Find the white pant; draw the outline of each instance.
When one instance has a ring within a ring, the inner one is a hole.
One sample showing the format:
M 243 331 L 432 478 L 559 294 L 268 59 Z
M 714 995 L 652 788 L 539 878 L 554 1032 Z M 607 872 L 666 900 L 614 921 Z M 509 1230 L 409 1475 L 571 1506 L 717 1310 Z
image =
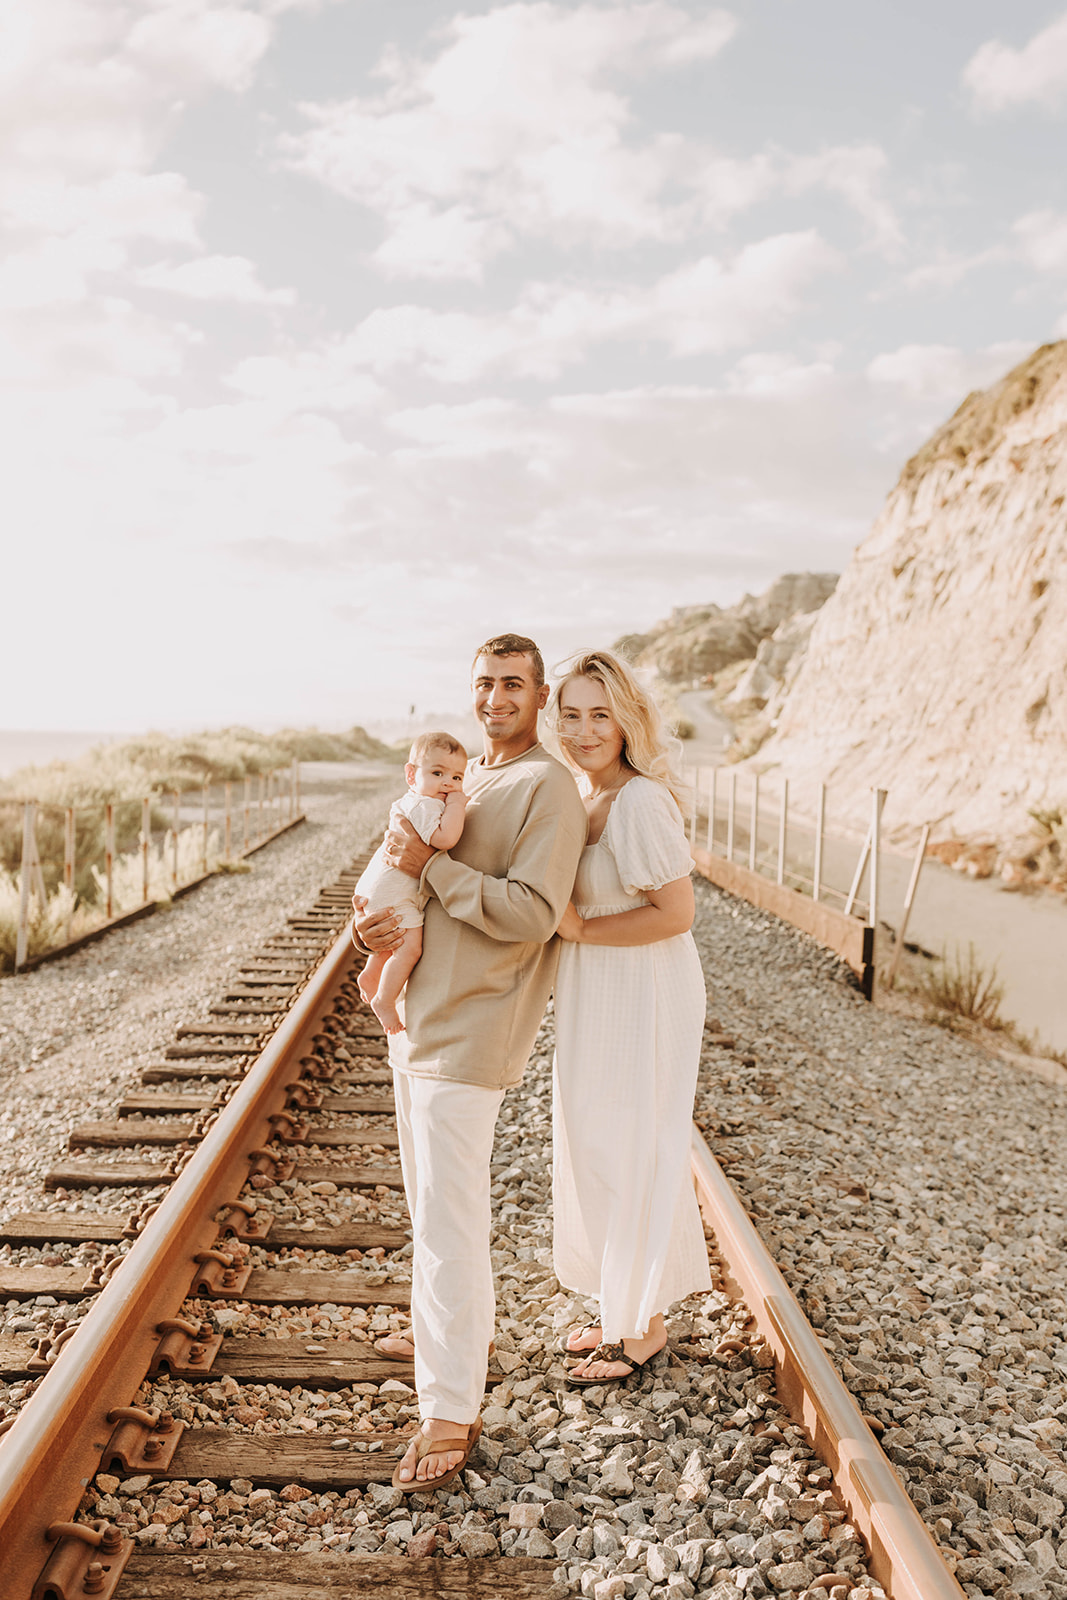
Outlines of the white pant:
M 490 1164 L 496 1120 L 505 1091 L 393 1070 L 402 1172 L 413 1231 L 412 1322 L 420 1416 L 470 1424 L 478 1415 L 483 1404 L 488 1352 L 495 1325 L 495 1299 L 490 1257 Z

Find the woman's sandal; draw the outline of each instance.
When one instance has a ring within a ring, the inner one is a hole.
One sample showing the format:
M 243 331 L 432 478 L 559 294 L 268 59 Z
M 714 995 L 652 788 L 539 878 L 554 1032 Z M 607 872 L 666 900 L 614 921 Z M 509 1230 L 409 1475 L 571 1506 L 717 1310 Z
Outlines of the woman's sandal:
M 592 1356 L 594 1350 L 584 1350 L 573 1348 L 569 1345 L 569 1340 L 577 1330 L 571 1329 L 560 1343 L 559 1349 L 562 1354 L 569 1357 L 579 1356 L 583 1359 Z M 591 1324 L 586 1324 L 577 1331 L 580 1338 L 594 1329 L 600 1329 L 600 1322 Z
M 471 1455 L 482 1433 L 482 1419 L 480 1415 L 470 1426 L 468 1437 L 432 1439 L 420 1432 L 417 1438 L 416 1465 L 428 1455 L 447 1454 L 457 1451 L 463 1452 L 463 1458 L 459 1464 L 440 1476 L 430 1479 L 401 1479 L 399 1475 L 404 1457 L 395 1466 L 391 1481 L 392 1487 L 407 1493 L 431 1493 L 450 1484 L 467 1466 Z M 404 1450 L 405 1457 L 410 1447 L 410 1443 Z
M 590 1376 L 578 1374 L 574 1368 L 567 1371 L 565 1381 L 572 1386 L 605 1386 L 611 1384 L 627 1385 L 633 1377 L 644 1370 L 666 1346 L 652 1353 L 643 1361 L 639 1361 L 625 1353 L 623 1340 L 616 1343 L 599 1345 L 595 1350 L 583 1354 L 583 1361 L 625 1362 L 631 1367 L 630 1372 L 616 1376 Z

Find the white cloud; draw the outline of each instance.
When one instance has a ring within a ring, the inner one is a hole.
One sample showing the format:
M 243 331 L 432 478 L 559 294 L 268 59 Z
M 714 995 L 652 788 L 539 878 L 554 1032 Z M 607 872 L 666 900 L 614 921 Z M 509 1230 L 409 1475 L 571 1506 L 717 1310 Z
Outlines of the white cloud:
M 825 359 L 805 364 L 786 352 L 767 351 L 751 353 L 741 358 L 727 375 L 726 386 L 729 391 L 752 397 L 789 400 L 819 394 L 835 381 L 836 374 L 833 362 Z
M 902 280 L 906 287 L 916 290 L 953 288 L 971 273 L 981 267 L 1004 259 L 1005 251 L 1003 247 L 995 246 L 968 254 L 940 250 L 929 260 L 908 272 Z
M 291 288 L 267 289 L 259 280 L 256 266 L 244 256 L 203 256 L 181 264 L 161 263 L 139 270 L 136 276 L 137 283 L 144 287 L 201 300 L 234 302 L 249 305 L 292 305 L 297 297 Z
M 840 196 L 870 226 L 873 242 L 880 248 L 894 254 L 903 242 L 902 229 L 893 209 L 881 192 L 889 163 L 884 151 L 877 145 L 832 146 L 814 155 L 794 157 L 788 164 L 783 184 L 787 192 L 802 192 L 818 187 Z
M 438 210 L 419 200 L 398 209 L 394 215 L 391 230 L 374 253 L 374 260 L 391 275 L 430 278 L 466 278 L 480 281 L 487 263 L 511 245 L 511 231 L 501 218 L 476 217 L 466 206 L 457 205 Z
M 666 0 L 635 4 L 569 6 L 534 0 L 453 18 L 445 27 L 446 46 L 429 62 L 392 53 L 378 64 L 386 87 L 379 97 L 303 108 L 311 128 L 283 145 L 295 166 L 381 215 L 387 234 L 377 259 L 386 269 L 411 275 L 477 277 L 485 261 L 524 235 L 551 237 L 568 245 L 583 239 L 616 248 L 671 235 L 680 225 L 663 195 L 683 141 L 665 133 L 639 143 L 631 137 L 632 109 L 610 80 L 709 58 L 723 49 L 735 26 L 724 11 L 698 18 Z
M 457 405 L 438 404 L 394 411 L 388 418 L 389 429 L 412 441 L 420 457 L 433 456 L 444 458 L 483 458 L 498 451 L 525 455 L 531 445 L 532 429 L 517 424 L 521 409 L 514 403 L 495 398 L 484 399 Z
M 914 397 L 933 401 L 938 406 L 959 403 L 975 388 L 984 387 L 1000 378 L 1031 349 L 1026 342 L 1011 341 L 993 344 L 983 349 L 966 352 L 954 347 L 937 344 L 909 344 L 877 356 L 866 367 L 866 376 L 876 385 L 894 386 Z
M 378 371 L 417 365 L 440 382 L 471 382 L 493 371 L 548 380 L 582 359 L 596 346 L 608 341 L 643 340 L 658 344 L 677 356 L 689 356 L 735 348 L 797 312 L 812 284 L 841 269 L 841 258 L 813 230 L 779 235 L 748 245 L 728 263 L 709 255 L 683 265 L 646 286 L 631 282 L 592 287 L 562 283 L 530 283 L 510 311 L 480 315 L 436 310 L 412 304 L 375 311 L 357 327 L 350 342 L 354 356 Z
M 263 355 L 242 360 L 225 380 L 228 386 L 250 399 L 261 400 L 288 411 L 348 411 L 366 408 L 380 401 L 384 394 L 378 383 L 365 372 L 357 369 L 346 340 L 325 347 L 290 351 L 283 355 Z
M 998 40 L 986 41 L 964 67 L 963 82 L 970 91 L 977 109 L 992 112 L 999 112 L 1028 103 L 1035 103 L 1051 110 L 1057 109 L 1067 96 L 1067 13 L 1034 35 L 1020 50 Z
M 136 22 L 124 40 L 123 55 L 153 76 L 163 76 L 178 90 L 187 84 L 199 88 L 209 84 L 233 91 L 247 90 L 272 38 L 272 27 L 265 17 L 249 7 L 219 4 L 214 0 L 166 0 Z
M 1018 219 L 1013 226 L 1023 257 L 1039 271 L 1060 274 L 1067 272 L 1067 215 L 1047 209 L 1029 213 Z

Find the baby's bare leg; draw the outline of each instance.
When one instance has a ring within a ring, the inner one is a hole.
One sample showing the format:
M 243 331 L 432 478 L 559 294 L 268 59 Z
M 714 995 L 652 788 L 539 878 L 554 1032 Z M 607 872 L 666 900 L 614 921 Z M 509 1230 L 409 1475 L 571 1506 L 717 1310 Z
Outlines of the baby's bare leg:
M 364 1002 L 371 1003 L 378 990 L 383 971 L 389 958 L 388 952 L 372 953 L 357 978 L 358 987 Z
M 422 927 L 404 930 L 404 943 L 389 956 L 375 994 L 371 1002 L 372 1008 L 388 1035 L 404 1031 L 396 1007 L 396 1002 L 422 952 Z

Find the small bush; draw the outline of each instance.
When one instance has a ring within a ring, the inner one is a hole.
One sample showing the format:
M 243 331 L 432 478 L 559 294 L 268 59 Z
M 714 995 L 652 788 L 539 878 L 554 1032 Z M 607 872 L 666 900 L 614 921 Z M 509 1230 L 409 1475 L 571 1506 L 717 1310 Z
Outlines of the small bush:
M 989 969 L 980 963 L 973 943 L 969 943 L 965 960 L 957 946 L 951 964 L 943 951 L 940 961 L 923 979 L 923 993 L 928 1003 L 938 1012 L 992 1029 L 1001 1029 L 1004 1025 L 1000 1016 L 1000 1006 L 1004 997 L 1004 985 L 999 981 L 996 963 Z
M 29 907 L 27 958 L 41 954 L 66 940 L 68 920 L 72 939 L 91 929 L 99 919 L 97 915 L 83 907 L 74 907 L 72 895 L 64 884 L 49 896 L 46 907 L 41 905 L 36 895 L 31 895 Z M 17 943 L 20 897 L 20 878 L 0 867 L 0 972 L 14 971 Z

